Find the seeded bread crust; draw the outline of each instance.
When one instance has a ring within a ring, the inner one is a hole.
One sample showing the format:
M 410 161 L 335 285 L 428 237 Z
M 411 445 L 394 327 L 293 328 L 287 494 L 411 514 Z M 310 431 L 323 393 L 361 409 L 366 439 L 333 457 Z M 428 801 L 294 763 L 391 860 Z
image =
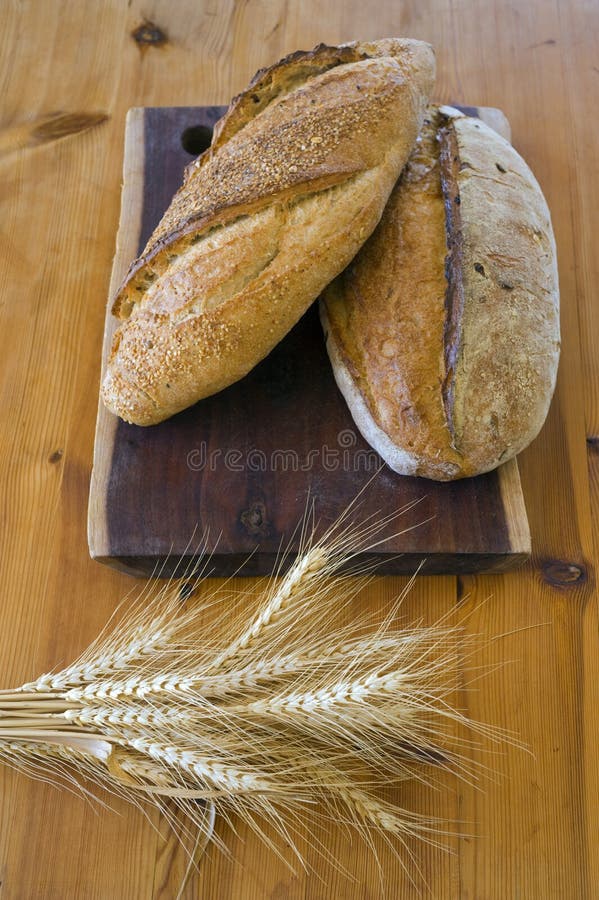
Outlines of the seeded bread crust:
M 429 109 L 419 140 L 387 204 L 381 223 L 349 267 L 327 289 L 321 303 L 321 316 L 336 380 L 363 435 L 397 473 L 450 481 L 488 471 L 517 454 L 535 438 L 545 419 L 555 385 L 559 354 L 559 296 L 555 246 L 549 212 L 537 181 L 511 145 L 482 122 L 445 107 Z
M 388 39 L 335 48 L 321 45 L 308 53 L 296 53 L 257 75 L 245 93 L 236 98 L 216 130 L 212 147 L 189 168 L 184 182 L 138 260 L 133 263 L 115 300 L 113 313 L 124 320 L 115 337 L 102 388 L 105 405 L 129 422 L 152 425 L 241 378 L 287 333 L 328 282 L 341 271 L 376 227 L 390 192 L 410 152 L 420 128 L 434 76 L 434 59 L 430 45 L 415 41 Z

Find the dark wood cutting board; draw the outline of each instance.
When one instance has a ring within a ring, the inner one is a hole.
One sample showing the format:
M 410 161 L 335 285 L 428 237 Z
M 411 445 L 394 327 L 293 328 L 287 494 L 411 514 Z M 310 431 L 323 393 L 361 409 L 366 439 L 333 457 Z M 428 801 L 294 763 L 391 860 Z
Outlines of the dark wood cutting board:
M 505 570 L 522 562 L 530 554 L 530 537 L 516 460 L 512 460 L 491 474 L 447 484 L 400 476 L 390 471 L 362 439 L 333 380 L 315 305 L 276 349 L 242 381 L 155 427 L 143 428 L 125 424 L 99 404 L 88 519 L 89 550 L 93 558 L 135 574 L 148 575 L 164 562 L 163 574 L 172 574 L 176 564 L 187 565 L 192 537 L 207 533 L 214 575 L 271 573 L 279 548 L 288 542 L 312 498 L 320 530 L 335 520 L 364 488 L 354 519 L 359 521 L 370 515 L 387 516 L 415 501 L 419 503 L 386 530 L 389 537 L 403 527 L 412 529 L 389 540 L 374 553 L 381 573 L 411 573 L 423 559 L 429 573 L 483 572 Z M 209 143 L 212 127 L 225 107 L 132 108 L 127 117 L 121 216 L 110 289 L 111 298 L 132 259 L 138 255 L 181 182 L 184 166 Z M 464 110 L 483 119 L 509 138 L 509 126 L 501 111 L 469 107 Z M 103 354 L 105 362 L 116 324 L 108 303 Z

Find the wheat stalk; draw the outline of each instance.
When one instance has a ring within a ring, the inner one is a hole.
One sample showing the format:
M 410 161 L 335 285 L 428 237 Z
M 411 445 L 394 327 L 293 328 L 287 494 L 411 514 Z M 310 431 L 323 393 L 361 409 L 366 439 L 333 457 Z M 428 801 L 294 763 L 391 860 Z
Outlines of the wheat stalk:
M 168 816 L 171 802 L 206 836 L 209 818 L 198 812 L 197 801 L 211 804 L 227 821 L 239 816 L 280 853 L 259 823 L 264 817 L 293 848 L 292 828 L 302 814 L 320 808 L 337 818 L 341 804 L 355 828 L 400 840 L 425 834 L 430 825 L 377 797 L 377 786 L 408 778 L 422 778 L 440 765 L 461 767 L 451 723 L 462 726 L 466 719 L 447 704 L 447 687 L 457 662 L 459 631 L 445 624 L 397 629 L 398 602 L 379 620 L 342 621 L 366 579 L 341 575 L 360 545 L 376 536 L 378 526 L 369 525 L 353 536 L 344 528 L 329 532 L 319 544 L 309 540 L 285 576 L 266 584 L 259 606 L 246 623 L 228 596 L 212 593 L 203 603 L 182 608 L 177 584 L 170 584 L 150 598 L 146 595 L 118 625 L 109 627 L 76 662 L 61 671 L 49 673 L 12 691 L 0 691 L 0 759 L 30 774 L 73 787 L 85 778 L 135 802 L 153 802 Z M 214 621 L 209 635 L 201 616 L 209 604 Z M 493 738 L 493 732 L 480 726 L 479 735 Z

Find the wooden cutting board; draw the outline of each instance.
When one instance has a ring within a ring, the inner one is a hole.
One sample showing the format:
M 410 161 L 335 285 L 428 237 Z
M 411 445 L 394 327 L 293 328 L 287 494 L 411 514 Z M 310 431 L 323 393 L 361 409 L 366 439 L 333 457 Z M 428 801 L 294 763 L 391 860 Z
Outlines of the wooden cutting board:
M 415 506 L 387 528 L 388 541 L 373 554 L 381 573 L 411 573 L 424 558 L 428 573 L 500 572 L 520 564 L 530 554 L 530 537 L 517 464 L 514 459 L 492 473 L 446 485 L 392 473 L 362 439 L 333 380 L 315 305 L 276 349 L 242 381 L 157 426 L 145 428 L 125 424 L 99 404 L 88 517 L 89 550 L 93 558 L 134 574 L 147 575 L 163 564 L 162 574 L 169 575 L 185 566 L 201 535 L 207 534 L 208 549 L 214 552 L 211 571 L 216 575 L 270 573 L 281 545 L 298 546 L 292 533 L 313 499 L 319 530 L 332 523 L 363 490 L 354 518 L 385 517 L 417 501 Z M 209 144 L 213 124 L 223 114 L 224 106 L 130 109 L 126 126 L 122 207 L 109 296 L 113 296 L 132 259 L 138 255 L 180 184 L 184 167 Z M 462 107 L 468 114 L 479 116 L 509 138 L 509 126 L 501 111 L 484 108 Z M 106 361 L 115 326 L 108 302 L 103 352 Z M 391 538 L 401 527 L 411 530 Z

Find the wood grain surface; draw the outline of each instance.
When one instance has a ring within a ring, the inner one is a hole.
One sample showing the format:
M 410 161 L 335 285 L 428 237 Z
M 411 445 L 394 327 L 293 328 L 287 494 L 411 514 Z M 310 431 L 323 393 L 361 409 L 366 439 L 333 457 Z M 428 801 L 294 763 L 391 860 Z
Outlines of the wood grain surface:
M 504 571 L 518 566 L 530 555 L 530 535 L 516 459 L 480 477 L 442 484 L 394 474 L 360 435 L 334 379 L 315 303 L 280 343 L 247 377 L 155 427 L 143 428 L 122 422 L 99 401 L 88 517 L 88 538 L 91 557 L 133 574 L 170 576 L 188 568 L 201 536 L 202 548 L 211 555 L 211 571 L 216 576 L 267 575 L 273 572 L 281 546 L 290 562 L 300 543 L 299 522 L 311 503 L 315 504 L 316 534 L 320 535 L 353 505 L 352 520 L 389 519 L 377 538 L 379 546 L 355 561 L 375 563 L 379 574 L 410 574 L 420 565 L 427 574 L 452 574 Z M 113 296 L 133 259 L 140 253 L 182 181 L 186 164 L 209 144 L 213 125 L 227 107 L 190 107 L 134 108 L 127 113 L 120 222 L 107 309 L 102 363 L 106 365 L 117 323 L 111 312 Z M 468 107 L 469 114 L 488 120 L 505 138 L 510 139 L 509 123 L 498 109 Z M 395 516 L 401 509 L 410 511 L 400 523 Z
M 404 605 L 406 616 L 431 621 L 449 612 L 469 634 L 482 634 L 481 650 L 463 666 L 484 665 L 487 673 L 470 685 L 465 674 L 456 680 L 456 698 L 470 715 L 512 731 L 528 751 L 507 745 L 494 753 L 470 746 L 468 754 L 482 769 L 475 785 L 447 777 L 439 789 L 411 786 L 401 801 L 447 820 L 446 850 L 425 846 L 413 849 L 427 885 L 414 886 L 391 850 L 380 848 L 385 897 L 466 900 L 589 900 L 597 896 L 599 803 L 599 628 L 594 568 L 599 550 L 599 310 L 595 295 L 599 276 L 598 136 L 594 105 L 599 85 L 599 10 L 595 0 L 378 0 L 302 0 L 96 2 L 35 0 L 2 3 L 0 158 L 1 187 L 0 414 L 1 557 L 3 617 L 0 632 L 0 684 L 10 686 L 70 660 L 93 638 L 131 585 L 131 579 L 89 559 L 86 541 L 86 509 L 91 467 L 105 301 L 119 213 L 125 114 L 131 106 L 215 104 L 241 90 L 255 70 L 294 49 L 325 42 L 399 34 L 428 39 L 438 48 L 438 99 L 500 107 L 510 118 L 514 144 L 530 163 L 547 196 L 556 231 L 562 296 L 563 353 L 556 396 L 542 438 L 518 459 L 533 541 L 533 559 L 521 570 L 500 576 L 422 577 Z M 147 818 L 112 798 L 112 813 L 5 770 L 0 773 L 0 894 L 1 900 L 175 898 L 187 861 L 154 813 Z M 379 874 L 370 852 L 331 826 L 322 837 L 350 872 L 342 876 L 308 851 L 314 874 L 293 874 L 243 830 L 234 834 L 219 826 L 231 856 L 210 852 L 188 884 L 184 896 L 220 900 L 381 898 Z M 361 602 L 376 605 L 396 596 L 406 578 L 377 579 Z

